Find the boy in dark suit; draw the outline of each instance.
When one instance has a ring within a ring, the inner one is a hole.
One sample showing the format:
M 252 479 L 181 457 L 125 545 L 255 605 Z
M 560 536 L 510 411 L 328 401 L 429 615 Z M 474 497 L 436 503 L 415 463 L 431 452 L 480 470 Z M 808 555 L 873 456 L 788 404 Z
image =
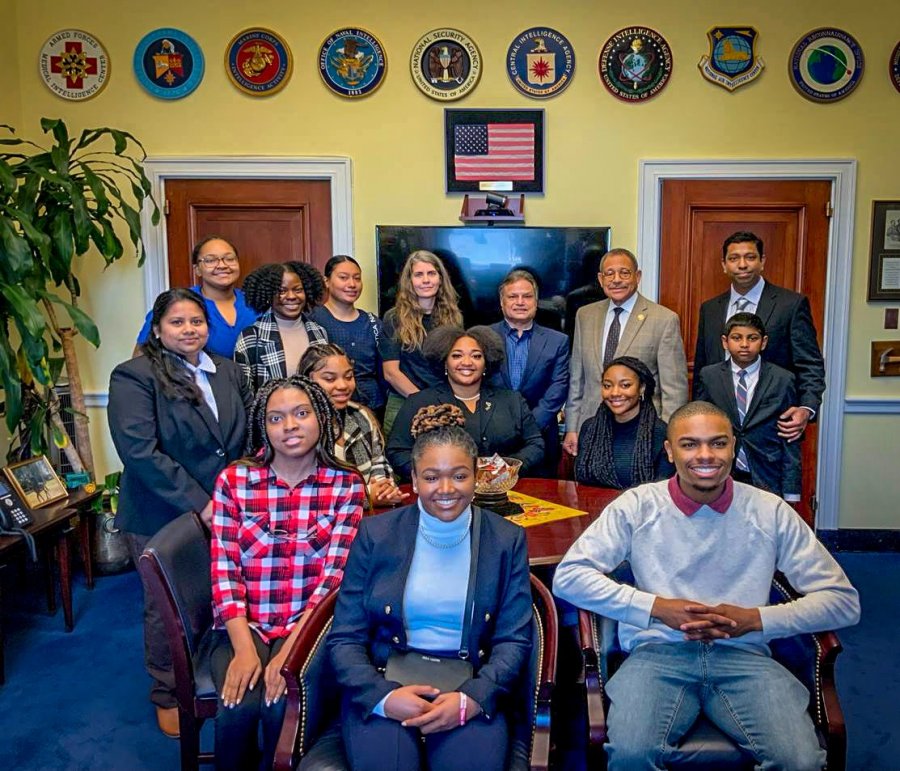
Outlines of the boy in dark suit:
M 722 345 L 729 355 L 729 360 L 703 367 L 700 371 L 695 386 L 696 399 L 712 402 L 727 413 L 733 425 L 736 441 L 733 474 L 735 479 L 775 493 L 788 501 L 799 501 L 801 489 L 800 450 L 798 443 L 785 441 L 778 434 L 778 418 L 785 410 L 796 403 L 795 377 L 790 371 L 761 359 L 760 354 L 768 342 L 764 323 L 758 315 L 743 312 L 732 315 L 725 324 Z

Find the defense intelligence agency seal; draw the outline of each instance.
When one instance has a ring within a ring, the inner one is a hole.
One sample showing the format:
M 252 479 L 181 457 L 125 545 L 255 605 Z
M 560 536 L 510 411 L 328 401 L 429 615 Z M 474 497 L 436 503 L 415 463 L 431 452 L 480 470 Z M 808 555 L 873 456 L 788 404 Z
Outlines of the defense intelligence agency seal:
M 66 100 L 77 101 L 89 99 L 100 93 L 107 84 L 110 72 L 110 64 L 108 55 L 102 44 L 90 34 L 76 29 L 65 29 L 53 34 L 41 47 L 39 58 L 39 72 L 46 86 L 58 96 Z
M 148 92 L 157 97 L 170 100 L 182 98 L 195 90 L 201 82 L 204 72 L 204 58 L 201 50 L 193 38 L 180 30 L 169 28 L 162 28 L 146 34 L 136 47 L 133 59 L 134 71 L 138 81 Z
M 270 30 L 262 28 L 252 28 L 243 31 L 234 37 L 227 47 L 225 55 L 225 66 L 227 74 L 235 86 L 246 93 L 256 96 L 265 96 L 273 94 L 280 90 L 286 85 L 292 74 L 292 56 L 286 42 L 278 35 Z
M 666 40 L 654 30 L 642 27 L 628 27 L 617 32 L 607 40 L 602 49 L 599 60 L 599 73 L 604 86 L 616 97 L 624 101 L 644 101 L 657 95 L 668 83 L 673 67 L 673 60 L 671 50 Z
M 707 34 L 710 46 L 709 55 L 702 56 L 698 66 L 704 78 L 728 90 L 732 91 L 753 81 L 760 75 L 765 65 L 761 57 L 757 56 L 755 48 L 758 33 L 753 27 L 714 27 Z
M 798 41 L 792 50 L 788 63 L 788 68 L 792 83 L 797 91 L 806 98 L 818 102 L 832 102 L 842 99 L 851 93 L 860 82 L 864 69 L 864 58 L 862 50 L 857 41 L 850 35 L 842 30 L 831 28 L 821 28 L 812 31 Z
M 319 58 L 319 72 L 326 86 L 338 95 L 353 98 L 366 96 L 376 90 L 382 83 L 386 73 L 387 61 L 382 44 L 370 33 L 362 29 L 344 29 L 335 32 L 324 41 L 320 49 Z
M 430 31 L 419 39 L 413 49 L 410 62 L 411 73 L 415 85 L 426 95 L 436 100 L 451 101 L 463 97 L 477 85 L 481 75 L 481 55 L 475 43 L 463 33 L 454 29 L 443 28 Z
M 890 58 L 889 71 L 891 81 L 897 90 L 900 91 L 900 44 L 899 42 L 895 48 L 894 48 Z
M 545 27 L 536 27 L 524 31 L 513 40 L 507 51 L 507 72 L 514 87 L 527 96 L 538 98 L 548 98 L 561 93 L 571 83 L 575 69 L 575 55 L 571 44 L 566 37 L 555 30 Z

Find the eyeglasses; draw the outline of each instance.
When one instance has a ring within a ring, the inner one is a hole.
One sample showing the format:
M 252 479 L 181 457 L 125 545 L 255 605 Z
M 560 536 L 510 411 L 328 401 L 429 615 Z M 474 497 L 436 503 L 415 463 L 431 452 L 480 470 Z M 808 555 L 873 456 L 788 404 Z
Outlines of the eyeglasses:
M 232 254 L 221 256 L 207 256 L 198 258 L 197 262 L 206 267 L 214 267 L 220 262 L 226 265 L 235 265 L 238 261 L 238 257 Z
M 634 276 L 634 271 L 627 269 L 611 270 L 604 271 L 601 275 L 605 279 L 613 279 L 617 276 L 621 279 L 626 280 L 630 279 Z
M 302 286 L 286 288 L 280 288 L 277 292 L 278 298 L 283 299 L 290 295 L 297 297 L 305 297 L 305 292 Z

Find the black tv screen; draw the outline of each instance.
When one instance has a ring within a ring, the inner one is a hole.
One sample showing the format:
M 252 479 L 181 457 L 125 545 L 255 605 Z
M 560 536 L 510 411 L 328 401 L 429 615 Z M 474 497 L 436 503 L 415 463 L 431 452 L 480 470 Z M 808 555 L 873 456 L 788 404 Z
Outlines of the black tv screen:
M 517 268 L 525 268 L 535 276 L 540 290 L 538 322 L 571 335 L 576 310 L 583 305 L 603 298 L 596 280 L 599 260 L 609 247 L 610 227 L 483 227 L 461 226 L 447 227 L 379 225 L 376 229 L 379 302 L 379 313 L 382 317 L 393 305 L 399 276 L 407 256 L 415 250 L 425 249 L 437 254 L 445 264 L 455 288 L 460 296 L 460 306 L 467 326 L 493 323 L 501 318 L 497 287 L 506 274 Z

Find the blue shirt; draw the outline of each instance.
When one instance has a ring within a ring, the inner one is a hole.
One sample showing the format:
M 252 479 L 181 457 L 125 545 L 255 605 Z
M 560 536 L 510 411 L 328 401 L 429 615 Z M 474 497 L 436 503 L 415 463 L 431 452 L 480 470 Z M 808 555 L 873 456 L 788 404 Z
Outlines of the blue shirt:
M 234 349 L 238 338 L 242 330 L 251 325 L 257 320 L 258 314 L 248 306 L 240 289 L 235 289 L 235 301 L 236 319 L 234 325 L 229 324 L 219 311 L 214 301 L 202 295 L 201 288 L 199 285 L 190 288 L 203 297 L 209 319 L 209 335 L 206 350 L 229 359 L 233 359 Z M 144 323 L 136 341 L 141 344 L 147 341 L 150 331 L 152 310 L 146 316 Z
M 512 390 L 519 390 L 521 385 L 528 357 L 533 329 L 533 325 L 519 334 L 519 330 L 512 327 L 504 320 L 503 325 L 505 332 L 505 345 L 510 382 Z

